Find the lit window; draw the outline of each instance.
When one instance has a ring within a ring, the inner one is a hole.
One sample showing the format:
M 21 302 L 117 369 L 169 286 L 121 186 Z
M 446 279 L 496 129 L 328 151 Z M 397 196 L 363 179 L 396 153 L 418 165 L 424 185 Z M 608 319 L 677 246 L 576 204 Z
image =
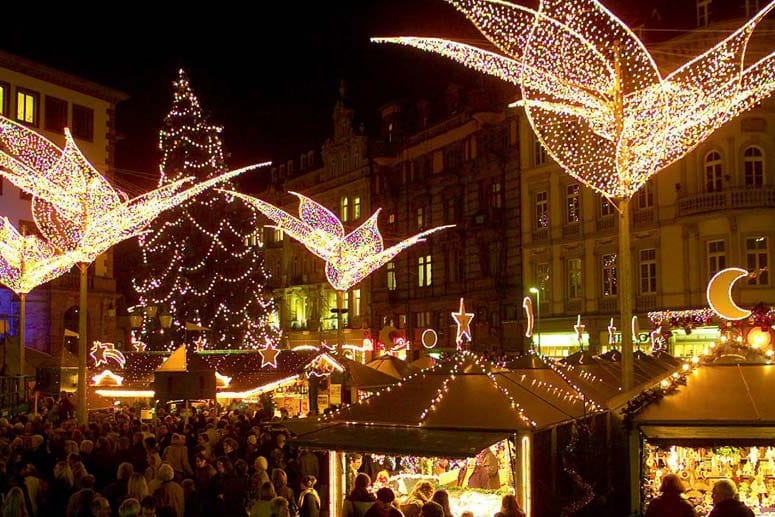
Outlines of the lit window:
M 653 194 L 652 185 L 650 181 L 648 181 L 636 192 L 637 206 L 638 209 L 647 209 L 653 207 Z
M 425 211 L 424 207 L 417 207 L 416 212 L 417 228 L 422 230 L 425 226 Z
M 567 260 L 568 284 L 568 299 L 577 299 L 581 297 L 582 291 L 582 258 L 571 258 Z
M 580 188 L 578 184 L 568 185 L 566 192 L 566 223 L 578 223 L 580 220 Z
M 274 231 L 274 241 L 275 243 L 279 243 L 283 241 L 283 230 L 279 228 L 275 228 Z
M 605 218 L 606 217 L 613 216 L 615 212 L 615 208 L 613 204 L 607 197 L 601 195 L 600 200 L 600 213 L 601 217 Z
M 537 138 L 534 142 L 534 166 L 539 166 L 544 164 L 547 160 L 547 155 L 546 150 Z
M 352 317 L 359 317 L 361 313 L 361 293 L 360 289 L 354 289 L 352 292 L 353 303 L 352 304 Z
M 0 115 L 7 116 L 10 114 L 8 113 L 9 91 L 10 89 L 8 84 L 0 82 Z
M 603 296 L 616 296 L 618 291 L 617 286 L 616 254 L 608 254 L 602 256 L 602 292 Z
M 417 328 L 428 328 L 432 326 L 432 314 L 429 310 L 415 313 L 415 320 Z
M 30 92 L 19 90 L 17 91 L 16 119 L 21 122 L 33 125 L 37 125 L 37 94 Z
M 657 282 L 656 273 L 656 249 L 645 249 L 640 251 L 640 289 L 642 294 L 651 294 L 656 293 L 656 286 Z
M 749 285 L 760 285 L 762 286 L 769 285 L 768 278 L 768 241 L 767 237 L 761 236 L 746 238 L 746 261 L 747 269 L 751 274 L 749 281 Z
M 388 215 L 388 224 L 391 225 L 395 225 L 396 221 L 396 216 L 395 212 L 390 212 Z
M 491 184 L 490 189 L 490 207 L 498 209 L 502 208 L 503 203 L 502 190 L 502 185 L 500 181 L 496 181 Z
M 340 200 L 340 218 L 342 222 L 347 222 L 349 219 L 349 198 L 346 196 L 342 196 Z
M 388 290 L 393 291 L 397 289 L 396 264 L 395 262 L 388 262 L 387 267 L 387 286 Z
M 715 240 L 713 241 L 708 241 L 707 246 L 708 268 L 709 278 L 713 276 L 721 270 L 726 268 L 726 259 L 725 240 Z
M 745 183 L 745 187 L 757 187 L 763 185 L 764 175 L 764 154 L 761 148 L 755 146 L 751 146 L 746 149 L 744 153 L 744 161 Z
M 535 202 L 536 224 L 536 228 L 549 228 L 549 216 L 548 195 L 548 191 L 536 192 Z
M 361 202 L 360 197 L 356 196 L 353 200 L 353 220 L 356 221 L 360 218 L 361 214 Z
M 432 260 L 431 255 L 427 255 L 418 257 L 418 286 L 422 287 L 426 287 L 431 286 L 432 282 Z
M 544 293 L 551 293 L 550 285 L 551 275 L 550 263 L 536 263 L 536 274 L 535 283 L 540 290 L 543 298 Z
M 707 192 L 713 192 L 722 190 L 722 163 L 721 156 L 718 152 L 714 151 L 707 154 L 705 158 L 705 183 Z

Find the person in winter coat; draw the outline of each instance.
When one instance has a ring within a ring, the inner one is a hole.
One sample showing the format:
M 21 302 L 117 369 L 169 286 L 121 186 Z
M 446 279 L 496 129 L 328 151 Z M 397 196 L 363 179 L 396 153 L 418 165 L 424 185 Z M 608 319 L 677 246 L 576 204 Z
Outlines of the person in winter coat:
M 160 510 L 167 507 L 172 508 L 177 516 L 184 516 L 185 512 L 185 504 L 184 493 L 182 487 L 174 481 L 174 471 L 171 465 L 167 463 L 162 463 L 158 470 L 157 478 L 149 486 L 149 490 L 157 501 L 157 508 Z
M 680 496 L 685 490 L 685 486 L 678 476 L 674 474 L 667 474 L 662 479 L 660 489 L 661 495 L 651 501 L 645 514 L 645 517 L 695 517 L 696 513 L 693 506 L 686 500 Z
M 171 443 L 164 452 L 163 460 L 171 465 L 175 473 L 175 479 L 178 483 L 186 477 L 190 477 L 194 474 L 189 461 L 188 448 L 186 445 L 184 436 L 174 432 L 171 439 Z
M 300 517 L 319 517 L 320 507 L 320 497 L 314 487 L 318 480 L 312 475 L 303 476 L 300 486 L 301 490 L 299 495 L 298 504 Z
M 754 512 L 742 502 L 738 500 L 737 488 L 734 482 L 728 479 L 721 479 L 714 484 L 712 491 L 712 496 L 714 507 L 708 517 L 754 517 Z

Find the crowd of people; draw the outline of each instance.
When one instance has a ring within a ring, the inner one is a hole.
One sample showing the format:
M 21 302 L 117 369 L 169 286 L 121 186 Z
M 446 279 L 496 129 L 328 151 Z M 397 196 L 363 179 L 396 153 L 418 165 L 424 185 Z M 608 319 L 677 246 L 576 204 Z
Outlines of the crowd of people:
M 0 494 L 2 498 L 2 517 L 64 516 L 68 517 L 151 516 L 195 517 L 206 515 L 266 517 L 319 517 L 321 502 L 316 486 L 322 458 L 310 451 L 298 451 L 288 445 L 288 435 L 278 418 L 256 410 L 249 414 L 235 410 L 219 414 L 215 409 L 198 412 L 187 421 L 182 417 L 159 410 L 154 421 L 143 421 L 135 408 L 118 408 L 83 426 L 73 419 L 73 404 L 64 392 L 58 401 L 42 402 L 39 415 L 17 415 L 11 420 L 0 418 Z

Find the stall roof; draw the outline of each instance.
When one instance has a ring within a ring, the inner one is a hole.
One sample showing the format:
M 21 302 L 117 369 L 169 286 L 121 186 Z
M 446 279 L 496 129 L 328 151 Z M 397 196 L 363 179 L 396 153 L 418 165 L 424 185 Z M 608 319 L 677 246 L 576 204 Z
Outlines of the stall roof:
M 646 406 L 633 418 L 633 422 L 645 430 L 650 430 L 653 437 L 660 437 L 670 427 L 673 435 L 682 427 L 686 433 L 698 433 L 702 427 L 707 431 L 717 426 L 726 437 L 737 436 L 738 430 L 730 431 L 730 427 L 760 427 L 766 436 L 772 436 L 772 429 L 775 425 L 775 399 L 772 395 L 772 386 L 775 381 L 775 364 L 720 364 L 716 363 L 698 367 L 688 378 L 685 385 Z
M 393 377 L 399 379 L 403 378 L 416 371 L 405 361 L 397 357 L 390 355 L 383 355 L 367 363 L 368 366 Z
M 387 386 L 397 383 L 399 379 L 353 360 L 347 359 L 340 359 L 340 361 L 345 368 L 350 377 L 350 384 L 355 387 L 362 388 L 375 388 Z
M 430 456 L 440 456 L 450 458 L 465 458 L 474 456 L 485 448 L 507 437 L 510 433 L 502 431 L 464 431 L 449 429 L 429 429 L 421 427 L 372 426 L 343 423 L 334 423 L 295 437 L 293 443 L 303 447 L 312 449 L 393 454 L 404 454 Z

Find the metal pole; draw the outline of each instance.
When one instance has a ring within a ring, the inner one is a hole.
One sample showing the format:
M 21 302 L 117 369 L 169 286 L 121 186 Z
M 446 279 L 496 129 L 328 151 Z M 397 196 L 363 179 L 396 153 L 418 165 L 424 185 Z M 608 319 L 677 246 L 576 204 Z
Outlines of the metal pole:
M 617 273 L 616 277 L 619 302 L 621 329 L 627 329 L 632 317 L 632 300 L 633 290 L 630 242 L 630 199 L 620 199 L 619 204 L 619 254 L 616 261 Z M 626 391 L 633 387 L 634 368 L 633 349 L 630 332 L 622 332 L 622 388 Z
M 18 387 L 19 402 L 22 402 L 22 397 L 26 390 L 24 379 L 25 363 L 25 350 L 26 334 L 25 330 L 26 322 L 26 293 L 20 293 L 20 319 L 19 342 L 19 389 Z
M 80 292 L 79 315 L 79 344 L 78 393 L 78 398 L 77 411 L 78 421 L 84 424 L 88 423 L 87 399 L 86 395 L 87 383 L 86 377 L 87 373 L 87 310 L 88 306 L 87 297 L 87 285 L 88 281 L 87 274 L 89 263 L 79 263 L 78 265 L 80 272 Z
M 536 294 L 537 310 L 537 314 L 536 325 L 538 336 L 538 353 L 540 356 L 542 352 L 541 347 L 541 336 L 540 317 L 541 311 L 540 306 L 541 308 L 540 297 L 540 288 L 538 288 Z
M 337 353 L 341 354 L 343 342 L 342 344 L 342 310 L 344 291 L 336 290 L 337 312 Z

